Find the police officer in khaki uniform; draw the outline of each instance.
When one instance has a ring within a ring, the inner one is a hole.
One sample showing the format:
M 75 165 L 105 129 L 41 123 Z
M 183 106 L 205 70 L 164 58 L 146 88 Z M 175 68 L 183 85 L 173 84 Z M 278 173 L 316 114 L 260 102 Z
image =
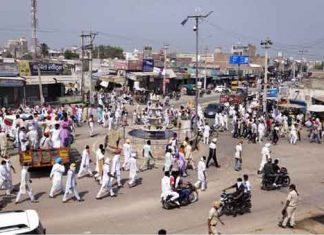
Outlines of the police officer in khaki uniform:
M 216 201 L 213 203 L 213 207 L 210 210 L 208 216 L 208 234 L 212 235 L 217 234 L 218 234 L 216 227 L 218 221 L 223 225 L 224 225 L 223 221 L 220 218 L 220 216 L 217 210 L 220 208 L 221 204 L 221 202 L 220 201 Z
M 290 222 L 288 226 L 289 228 L 293 228 L 295 224 L 295 214 L 297 206 L 298 198 L 299 195 L 294 184 L 291 184 L 289 187 L 289 193 L 286 202 L 285 206 L 282 211 L 283 219 L 282 223 L 279 223 L 279 226 L 283 228 L 286 228 L 289 220 Z

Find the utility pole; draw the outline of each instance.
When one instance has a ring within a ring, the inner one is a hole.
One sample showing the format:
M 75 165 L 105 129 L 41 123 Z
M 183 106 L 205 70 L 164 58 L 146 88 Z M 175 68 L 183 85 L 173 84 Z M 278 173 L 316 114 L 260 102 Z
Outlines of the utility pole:
M 88 34 L 84 34 L 83 31 L 80 37 L 81 37 L 81 46 L 82 50 L 81 57 L 81 93 L 84 98 L 85 91 L 84 78 L 84 72 L 83 74 L 84 66 L 84 54 L 85 50 L 89 51 L 89 59 L 88 57 L 89 65 L 89 101 L 91 105 L 93 100 L 92 97 L 92 56 L 93 58 L 92 52 L 93 48 L 93 44 L 95 37 L 99 34 L 91 32 Z M 85 45 L 84 44 L 86 38 L 89 38 L 89 44 Z
M 206 91 L 207 87 L 207 59 L 208 53 L 208 49 L 206 46 L 205 51 L 205 57 L 204 66 L 205 64 L 204 69 L 204 88 Z
M 185 25 L 189 19 L 194 19 L 195 21 L 195 25 L 193 29 L 193 30 L 196 34 L 196 59 L 195 63 L 196 71 L 196 87 L 195 106 L 196 113 L 195 118 L 195 123 L 194 130 L 197 135 L 198 131 L 198 104 L 199 90 L 199 86 L 201 86 L 201 82 L 199 82 L 198 73 L 198 68 L 199 64 L 198 63 L 199 45 L 199 21 L 200 19 L 204 19 L 208 17 L 209 15 L 213 13 L 213 11 L 210 11 L 208 14 L 204 15 L 191 15 L 189 16 L 180 23 L 183 25 Z
M 266 113 L 267 109 L 267 93 L 268 75 L 268 51 L 273 43 L 272 42 L 269 38 L 265 39 L 267 40 L 261 41 L 260 45 L 265 49 L 265 65 L 264 82 L 263 105 L 263 112 Z
M 168 45 L 166 45 L 168 44 L 164 45 L 164 66 L 163 81 L 163 95 L 167 94 L 166 93 L 166 77 L 167 61 L 167 53 Z
M 298 51 L 301 55 L 300 71 L 300 72 L 303 77 L 303 57 L 304 53 L 307 53 L 309 51 L 307 50 L 303 48 L 304 49 L 302 49 Z M 303 78 L 302 76 L 301 78 Z
M 37 22 L 38 24 L 37 15 L 37 0 L 31 0 L 31 4 L 32 20 L 32 36 L 34 47 L 34 53 L 33 58 L 36 63 L 37 63 L 38 79 L 39 85 L 40 101 L 40 105 L 43 105 L 44 103 L 44 99 L 42 85 L 40 69 L 40 61 L 38 60 L 37 53 Z

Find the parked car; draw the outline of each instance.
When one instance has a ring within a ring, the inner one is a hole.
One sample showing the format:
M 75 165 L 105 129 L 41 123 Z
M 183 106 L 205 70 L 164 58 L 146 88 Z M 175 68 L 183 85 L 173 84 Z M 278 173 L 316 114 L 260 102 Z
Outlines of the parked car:
M 224 106 L 223 104 L 215 103 L 211 103 L 205 108 L 204 112 L 204 116 L 207 118 L 214 118 L 217 112 L 218 113 L 219 113 L 223 111 L 224 110 Z
M 232 91 L 230 89 L 225 87 L 226 86 L 216 86 L 215 91 L 217 93 L 229 93 Z
M 0 212 L 0 234 L 44 234 L 46 233 L 46 229 L 44 229 L 40 221 L 38 214 L 35 210 L 16 210 L 18 211 L 14 211 Z

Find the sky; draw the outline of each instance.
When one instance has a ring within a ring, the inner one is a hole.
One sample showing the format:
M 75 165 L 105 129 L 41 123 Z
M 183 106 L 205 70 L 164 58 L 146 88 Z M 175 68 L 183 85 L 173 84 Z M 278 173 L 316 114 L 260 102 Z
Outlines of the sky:
M 154 50 L 159 50 L 164 44 L 168 44 L 171 51 L 178 52 L 195 52 L 195 34 L 192 29 L 195 22 L 189 20 L 184 27 L 180 23 L 186 16 L 198 13 L 203 14 L 213 11 L 211 15 L 199 23 L 199 51 L 207 50 L 212 51 L 217 47 L 222 47 L 224 51 L 229 51 L 231 46 L 235 44 L 246 44 L 251 43 L 259 46 L 261 40 L 268 37 L 274 42 L 270 52 L 275 53 L 281 51 L 285 56 L 301 57 L 299 50 L 306 50 L 303 57 L 308 58 L 320 59 L 324 57 L 324 19 L 323 14 L 324 0 L 38 0 L 38 37 L 41 42 L 45 42 L 52 48 L 58 49 L 75 45 L 80 45 L 80 35 L 82 31 L 87 32 L 91 31 L 99 33 L 94 44 L 108 44 L 114 46 L 119 46 L 129 51 L 135 48 L 142 50 L 144 46 L 152 46 Z M 24 36 L 29 39 L 31 38 L 31 5 L 30 0 L 0 0 L 0 45 L 4 45 L 8 39 Z M 263 50 L 259 48 L 258 53 L 263 54 Z

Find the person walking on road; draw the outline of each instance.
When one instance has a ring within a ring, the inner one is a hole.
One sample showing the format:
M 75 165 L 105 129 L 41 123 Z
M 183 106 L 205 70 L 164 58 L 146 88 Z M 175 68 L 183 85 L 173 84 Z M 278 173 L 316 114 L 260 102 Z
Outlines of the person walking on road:
M 219 168 L 221 166 L 218 163 L 216 153 L 216 148 L 217 138 L 214 138 L 210 144 L 209 147 L 209 153 L 206 165 L 206 169 L 207 168 L 209 167 L 209 163 L 212 158 L 215 164 L 215 167 Z
M 94 129 L 94 116 L 92 115 L 91 114 L 88 120 L 89 132 L 90 137 L 94 136 L 93 135 Z
M 64 203 L 68 201 L 68 197 L 70 194 L 74 194 L 75 198 L 79 201 L 81 201 L 81 199 L 78 192 L 76 188 L 77 183 L 76 180 L 76 176 L 75 172 L 76 168 L 76 164 L 74 163 L 73 162 L 70 166 L 70 168 L 67 174 L 66 186 L 65 191 L 62 202 Z
M 112 160 L 111 172 L 111 176 L 112 174 L 116 179 L 118 187 L 122 187 L 121 180 L 121 174 L 120 167 L 121 169 L 120 162 L 120 151 L 117 151 Z
M 92 171 L 90 169 L 90 149 L 89 145 L 86 145 L 86 146 L 82 153 L 82 157 L 80 166 L 78 174 L 78 178 L 80 178 L 88 174 L 89 174 L 91 178 L 93 175 Z
M 282 211 L 283 219 L 282 223 L 279 223 L 279 226 L 283 228 L 286 228 L 289 220 L 289 224 L 288 227 L 290 228 L 294 228 L 295 222 L 295 214 L 297 206 L 299 194 L 296 189 L 296 188 L 295 184 L 291 184 L 289 187 L 289 192 L 288 196 L 286 200 L 286 203 Z
M 221 202 L 217 201 L 216 200 L 213 204 L 213 205 L 208 214 L 208 219 L 207 223 L 208 227 L 208 234 L 210 235 L 214 235 L 218 234 L 216 227 L 219 221 L 222 225 L 224 225 L 223 221 L 220 219 L 220 215 L 218 212 L 218 210 L 221 206 Z
M 136 153 L 131 153 L 131 157 L 129 159 L 129 179 L 128 183 L 129 187 L 134 187 L 136 184 L 137 173 L 138 171 L 136 159 Z
M 131 156 L 132 150 L 132 146 L 130 144 L 130 140 L 128 139 L 127 138 L 126 143 L 123 144 L 123 150 L 124 158 L 124 162 L 122 168 L 122 169 L 127 171 L 128 169 L 129 171 L 129 160 Z
M 5 167 L 6 165 L 7 179 L 7 183 L 8 189 L 6 190 L 9 190 L 9 193 L 10 195 L 14 187 L 13 184 L 12 179 L 12 175 L 11 171 L 12 172 L 15 174 L 16 174 L 16 170 L 15 169 L 12 165 L 12 163 L 10 159 L 9 155 L 5 155 L 7 156 L 4 156 L 4 161 L 6 162 Z
M 114 176 L 110 173 L 110 166 L 111 160 L 108 158 L 106 158 L 104 162 L 103 170 L 103 174 L 101 187 L 96 197 L 96 199 L 102 199 L 103 195 L 103 193 L 109 192 L 111 197 L 113 197 L 115 196 L 115 192 L 114 194 L 112 186 L 112 181 Z
M 198 168 L 198 180 L 195 184 L 196 189 L 197 188 L 201 188 L 202 191 L 205 191 L 207 185 L 206 170 L 206 163 L 205 165 L 206 158 L 207 157 L 203 156 L 198 163 L 197 170 Z
M 146 142 L 148 143 L 143 146 L 143 149 L 142 153 L 144 158 L 144 162 L 141 168 L 140 167 L 141 171 L 150 169 L 151 167 L 151 162 L 152 160 L 154 165 L 154 158 L 152 154 L 151 147 L 151 141 L 149 140 Z
M 204 127 L 203 136 L 203 143 L 205 144 L 209 144 L 210 129 L 209 125 L 206 123 Z
M 102 171 L 105 151 L 103 144 L 100 144 L 99 147 L 96 152 L 96 164 L 95 171 L 96 173 L 94 177 L 95 177 L 95 180 L 98 180 L 100 182 L 102 175 Z
M 50 175 L 50 179 L 52 180 L 52 186 L 49 195 L 50 199 L 54 197 L 54 193 L 63 191 L 63 183 L 62 178 L 65 171 L 65 167 L 62 164 L 62 160 L 59 156 L 57 159 L 56 157 L 55 163 L 52 168 Z
M 242 147 L 243 141 L 242 141 L 238 142 L 238 143 L 235 148 L 234 163 L 234 169 L 235 171 L 239 171 L 241 170 L 242 160 L 242 153 L 243 149 Z
M 271 144 L 270 143 L 266 143 L 262 149 L 261 152 L 262 157 L 260 165 L 260 167 L 257 173 L 260 174 L 262 173 L 264 165 L 267 163 L 269 158 L 271 158 L 270 155 L 270 148 Z
M 1 161 L 0 170 L 0 189 L 5 189 L 6 191 L 6 195 L 9 196 L 11 192 L 10 190 L 9 183 L 8 175 L 6 165 L 6 161 L 4 160 Z
M 33 203 L 37 202 L 34 197 L 31 186 L 32 181 L 31 181 L 29 172 L 28 171 L 29 167 L 27 163 L 24 163 L 21 172 L 21 179 L 19 191 L 17 195 L 15 203 L 18 204 L 20 201 L 22 193 L 23 194 L 29 193 L 28 194 L 28 195 L 32 203 Z
M 0 128 L 0 156 L 3 157 L 7 155 L 7 147 L 8 143 L 7 136 L 4 129 L 1 129 L 1 126 Z

